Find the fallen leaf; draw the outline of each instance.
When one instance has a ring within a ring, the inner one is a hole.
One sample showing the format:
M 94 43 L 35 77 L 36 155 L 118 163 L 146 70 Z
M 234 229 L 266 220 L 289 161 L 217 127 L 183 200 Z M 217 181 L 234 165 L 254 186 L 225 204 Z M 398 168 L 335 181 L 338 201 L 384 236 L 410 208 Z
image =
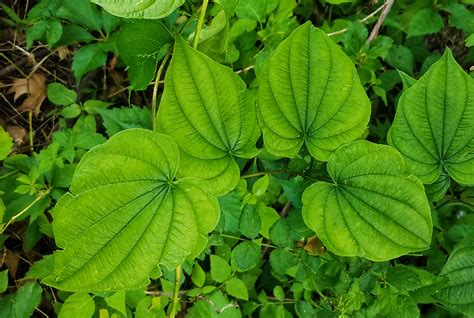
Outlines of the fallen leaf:
M 4 248 L 1 259 L 0 260 L 0 268 L 7 267 L 12 277 L 15 277 L 18 268 L 20 257 L 19 253 L 15 252 L 13 252 L 5 248 Z
M 18 126 L 7 126 L 6 130 L 10 136 L 13 140 L 16 145 L 19 146 L 23 145 L 25 141 L 27 136 L 27 132 L 25 128 Z
M 59 46 L 56 50 L 59 56 L 60 60 L 64 60 L 65 59 L 69 56 L 70 52 L 70 51 L 67 46 Z
M 46 97 L 46 75 L 39 73 L 34 73 L 30 78 L 20 79 L 14 79 L 12 87 L 8 91 L 8 93 L 15 93 L 14 98 L 15 103 L 19 97 L 23 95 L 28 94 L 28 96 L 23 103 L 18 109 L 20 112 L 29 110 L 33 110 L 35 116 L 38 116 L 42 104 Z
M 324 254 L 325 250 L 325 248 L 319 238 L 315 236 L 313 236 L 307 240 L 306 244 L 304 248 L 308 253 L 309 255 L 318 256 Z

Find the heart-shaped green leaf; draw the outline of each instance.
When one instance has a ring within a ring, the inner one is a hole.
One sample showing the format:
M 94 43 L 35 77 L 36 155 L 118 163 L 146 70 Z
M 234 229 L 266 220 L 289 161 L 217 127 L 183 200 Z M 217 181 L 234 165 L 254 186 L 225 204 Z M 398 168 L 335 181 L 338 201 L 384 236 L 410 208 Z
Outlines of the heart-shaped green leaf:
M 474 79 L 464 72 L 454 59 L 448 48 L 442 57 L 414 84 L 410 88 L 406 89 L 400 98 L 396 115 L 390 131 L 388 142 L 400 151 L 412 172 L 425 184 L 430 184 L 438 180 L 443 171 L 457 182 L 463 185 L 474 185 Z
M 258 154 L 255 144 L 260 134 L 260 130 L 257 123 L 254 102 L 242 79 L 229 68 L 219 64 L 191 47 L 181 37 L 176 41 L 172 60 L 166 74 L 164 91 L 157 116 L 157 124 L 158 130 L 174 137 L 180 147 L 181 162 L 178 175 L 197 177 L 208 181 L 213 192 L 220 195 L 231 191 L 238 183 L 240 176 L 240 170 L 233 156 L 244 158 L 252 158 Z
M 99 291 L 146 286 L 150 273 L 160 264 L 174 266 L 183 262 L 186 257 L 197 255 L 205 246 L 208 234 L 216 225 L 219 211 L 216 199 L 208 196 L 193 179 L 174 180 L 179 162 L 179 151 L 172 137 L 141 129 L 130 129 L 116 134 L 104 144 L 94 148 L 85 155 L 78 166 L 73 179 L 70 191 L 60 199 L 55 209 L 53 226 L 57 245 L 64 249 L 56 255 L 54 275 L 46 282 L 66 291 Z
M 414 176 L 408 174 L 402 156 L 390 146 L 372 144 L 366 141 L 357 141 L 343 146 L 330 156 L 327 167 L 329 174 L 335 183 L 317 182 L 306 189 L 303 195 L 303 216 L 306 224 L 315 231 L 327 248 L 336 254 L 343 256 L 360 256 L 377 261 L 388 260 L 412 252 L 423 250 L 429 247 L 432 233 L 432 223 L 429 205 L 421 182 Z
M 368 122 L 370 113 L 370 102 L 361 84 L 354 66 L 350 60 L 336 44 L 322 31 L 307 23 L 294 31 L 287 39 L 282 42 L 270 58 L 261 78 L 258 99 L 259 121 L 263 131 L 265 145 L 269 152 L 279 156 L 295 157 L 304 143 L 312 156 L 320 160 L 326 161 L 331 153 L 341 145 L 359 138 L 362 134 Z
M 165 17 L 169 15 L 177 8 L 183 4 L 185 0 L 162 0 L 158 1 L 154 0 L 90 0 L 93 2 L 103 7 L 108 12 L 114 15 L 126 18 L 149 19 L 157 19 Z
M 452 253 L 447 262 L 441 271 L 440 275 L 448 277 L 450 281 L 434 296 L 447 306 L 456 310 L 470 317 L 474 316 L 474 233 L 471 233 L 462 241 Z

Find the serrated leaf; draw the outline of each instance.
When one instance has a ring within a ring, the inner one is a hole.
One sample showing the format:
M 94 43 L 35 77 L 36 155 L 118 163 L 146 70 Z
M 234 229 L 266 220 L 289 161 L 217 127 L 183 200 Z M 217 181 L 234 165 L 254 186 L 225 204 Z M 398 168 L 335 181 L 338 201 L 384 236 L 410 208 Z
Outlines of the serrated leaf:
M 101 115 L 104 121 L 104 125 L 106 129 L 107 134 L 111 136 L 121 131 L 132 128 L 143 128 L 152 129 L 152 117 L 150 109 L 145 107 L 140 107 L 132 105 L 131 107 L 126 107 L 107 109 L 95 107 L 94 110 Z
M 237 245 L 232 252 L 232 256 L 231 260 L 232 264 L 236 266 L 238 271 L 247 271 L 255 267 L 259 263 L 261 255 L 261 249 L 259 245 L 255 243 L 250 241 L 246 241 Z
M 463 185 L 474 185 L 474 121 L 474 79 L 464 72 L 454 59 L 449 49 L 447 49 L 441 59 L 437 62 L 414 84 L 409 89 L 405 90 L 399 100 L 397 112 L 388 137 L 388 143 L 400 151 L 412 172 L 425 184 L 430 184 L 438 180 L 443 171 L 445 172 L 457 182 Z
M 269 235 L 272 242 L 276 245 L 280 247 L 287 247 L 292 248 L 294 245 L 293 240 L 290 233 L 291 231 L 290 227 L 289 227 L 287 219 L 283 218 L 280 218 L 273 224 L 269 231 Z
M 281 43 L 271 57 L 261 78 L 258 98 L 259 122 L 262 128 L 266 150 L 277 156 L 295 157 L 304 143 L 312 156 L 319 160 L 326 161 L 331 153 L 343 144 L 359 138 L 362 134 L 368 122 L 370 113 L 370 103 L 358 77 L 356 69 L 350 60 L 334 42 L 322 31 L 307 23 L 298 28 L 285 40 Z
M 254 207 L 250 205 L 246 205 L 242 210 L 240 217 L 239 224 L 241 234 L 251 239 L 255 238 L 258 234 L 260 230 L 261 226 L 261 222 L 260 217 L 257 211 Z
M 278 249 L 273 250 L 270 254 L 270 263 L 273 270 L 278 274 L 285 274 L 288 269 L 298 264 L 298 257 L 294 254 L 286 250 L 278 248 Z
M 448 277 L 449 281 L 434 296 L 441 301 L 447 306 L 456 310 L 468 316 L 474 315 L 474 236 L 471 232 L 459 245 L 452 253 L 447 262 L 442 269 L 440 275 Z
M 196 177 L 206 180 L 215 194 L 222 195 L 232 190 L 239 183 L 240 171 L 234 157 L 251 158 L 258 154 L 255 144 L 260 134 L 256 118 L 253 100 L 242 79 L 229 68 L 217 63 L 205 55 L 191 48 L 181 37 L 176 40 L 172 61 L 165 76 L 165 87 L 157 116 L 157 130 L 168 134 L 175 138 L 179 146 L 182 161 L 178 175 Z
M 192 179 L 174 180 L 179 161 L 179 153 L 176 143 L 168 136 L 141 129 L 131 129 L 115 135 L 106 143 L 94 148 L 85 155 L 77 167 L 69 193 L 61 198 L 55 208 L 53 225 L 56 242 L 63 250 L 56 253 L 55 272 L 46 282 L 62 290 L 71 291 L 102 291 L 134 288 L 147 285 L 150 274 L 159 263 L 171 267 L 183 262 L 186 257 L 194 257 L 205 247 L 208 232 L 214 228 L 218 219 L 217 199 L 211 197 Z
M 402 157 L 398 152 L 389 146 L 372 144 L 366 141 L 357 141 L 340 147 L 329 159 L 327 169 L 334 183 L 317 182 L 306 189 L 303 195 L 303 217 L 306 224 L 314 231 L 329 250 L 340 256 L 359 256 L 376 261 L 389 260 L 408 253 L 423 250 L 430 246 L 432 227 L 430 208 L 421 182 L 414 175 L 409 175 Z
M 218 200 L 221 212 L 221 216 L 219 222 L 219 229 L 225 232 L 230 233 L 238 234 L 239 230 L 241 210 L 241 199 L 238 193 L 234 191 L 223 196 L 218 197 Z
M 149 19 L 157 19 L 165 17 L 169 15 L 177 8 L 183 4 L 185 0 L 163 0 L 159 1 L 153 0 L 90 0 L 93 2 L 103 7 L 108 12 L 114 15 L 126 18 Z

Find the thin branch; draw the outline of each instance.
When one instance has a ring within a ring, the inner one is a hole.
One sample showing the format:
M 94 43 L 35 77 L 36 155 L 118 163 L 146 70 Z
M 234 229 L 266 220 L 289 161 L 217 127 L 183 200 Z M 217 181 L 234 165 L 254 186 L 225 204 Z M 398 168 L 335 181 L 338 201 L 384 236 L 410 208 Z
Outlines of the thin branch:
M 179 294 L 181 275 L 181 269 L 182 271 L 181 265 L 180 265 L 176 267 L 175 272 L 175 282 L 173 294 L 172 305 L 171 309 L 170 318 L 174 318 L 175 317 L 178 310 L 179 298 Z
M 387 4 L 390 1 L 388 1 L 386 2 L 374 11 L 362 19 L 360 20 L 357 21 L 364 24 L 367 23 L 368 23 L 369 20 L 376 15 L 385 8 L 386 8 Z M 345 28 L 331 33 L 326 34 L 329 36 L 334 36 L 345 33 L 349 29 Z
M 208 4 L 209 0 L 203 0 L 201 11 L 198 22 L 194 37 L 193 46 L 194 49 L 198 49 L 197 48 L 199 41 L 200 35 L 204 20 Z
M 388 0 L 384 3 L 385 7 L 376 23 L 369 36 L 367 42 L 369 43 L 374 40 L 377 36 L 382 25 L 386 17 L 389 13 L 394 3 L 394 0 Z
M 256 66 L 253 65 L 249 66 L 245 68 L 238 70 L 235 71 L 236 74 L 244 73 L 255 68 L 255 67 Z
M 278 174 L 298 174 L 298 172 L 287 170 L 289 169 L 277 169 L 279 170 L 263 171 L 247 174 L 245 174 L 240 177 L 243 179 L 255 177 L 267 175 Z
M 33 206 L 39 201 L 48 195 L 50 191 L 50 189 L 44 191 L 40 191 L 36 199 L 33 201 L 26 207 L 21 211 L 14 215 L 0 230 L 0 234 L 2 234 L 6 229 L 9 225 L 16 221 L 16 219 L 17 219 L 28 211 Z
M 165 64 L 166 64 L 171 54 L 171 51 L 169 51 L 164 58 L 157 72 L 157 73 L 153 90 L 152 101 L 152 110 L 151 108 L 152 114 L 152 127 L 154 131 L 156 127 L 156 117 L 157 101 L 158 89 L 162 72 L 163 72 Z

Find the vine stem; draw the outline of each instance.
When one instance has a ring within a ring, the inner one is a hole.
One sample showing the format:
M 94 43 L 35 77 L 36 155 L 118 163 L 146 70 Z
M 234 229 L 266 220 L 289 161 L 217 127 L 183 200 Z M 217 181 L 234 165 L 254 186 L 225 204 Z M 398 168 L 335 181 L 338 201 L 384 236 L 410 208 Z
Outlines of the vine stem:
M 156 129 L 156 117 L 157 101 L 158 89 L 160 81 L 161 76 L 163 72 L 165 64 L 166 64 L 171 54 L 171 51 L 168 51 L 168 52 L 163 59 L 163 60 L 157 72 L 154 85 L 152 99 L 152 128 L 154 132 Z
M 172 308 L 171 309 L 170 318 L 175 318 L 178 308 L 177 309 L 179 302 L 179 294 L 181 275 L 181 265 L 178 265 L 175 270 L 175 282 L 173 294 Z
M 224 234 L 220 233 L 219 236 L 233 239 L 243 241 L 251 241 L 253 240 L 245 239 L 240 237 Z M 278 248 L 277 246 L 269 244 L 264 243 L 260 243 L 254 242 L 257 244 L 261 246 L 263 246 L 267 248 Z
M 197 49 L 198 44 L 200 36 L 201 31 L 203 24 L 207 8 L 209 0 L 203 0 L 201 11 L 198 22 L 194 37 L 193 44 L 193 48 L 196 49 Z
M 370 34 L 367 41 L 370 43 L 372 41 L 376 38 L 383 23 L 386 17 L 389 13 L 394 3 L 394 0 L 388 0 L 385 2 L 385 6 Z
M 29 143 L 31 152 L 34 152 L 34 143 L 33 126 L 33 110 L 29 110 L 28 112 L 29 130 Z
M 371 13 L 362 19 L 361 19 L 357 21 L 364 24 L 366 23 L 373 17 L 385 8 L 388 4 L 386 1 L 385 3 L 381 5 L 381 6 Z M 346 28 L 330 33 L 327 34 L 329 37 L 345 33 L 349 29 Z
M 264 171 L 247 174 L 241 175 L 241 178 L 244 179 L 261 176 L 267 175 L 278 174 L 283 174 L 298 175 L 311 180 L 318 181 L 318 180 L 303 173 L 297 172 L 299 171 L 294 171 L 286 169 L 277 169 L 279 170 Z
M 264 171 L 247 174 L 241 176 L 243 179 L 261 176 L 275 174 L 297 174 L 296 172 L 287 170 L 288 169 L 277 169 L 279 170 Z
M 9 225 L 13 223 L 17 219 L 25 213 L 33 206 L 39 201 L 45 197 L 49 194 L 50 190 L 48 188 L 48 190 L 40 192 L 34 201 L 33 201 L 21 211 L 19 212 L 10 219 L 0 230 L 0 234 L 4 234 L 3 233 Z

